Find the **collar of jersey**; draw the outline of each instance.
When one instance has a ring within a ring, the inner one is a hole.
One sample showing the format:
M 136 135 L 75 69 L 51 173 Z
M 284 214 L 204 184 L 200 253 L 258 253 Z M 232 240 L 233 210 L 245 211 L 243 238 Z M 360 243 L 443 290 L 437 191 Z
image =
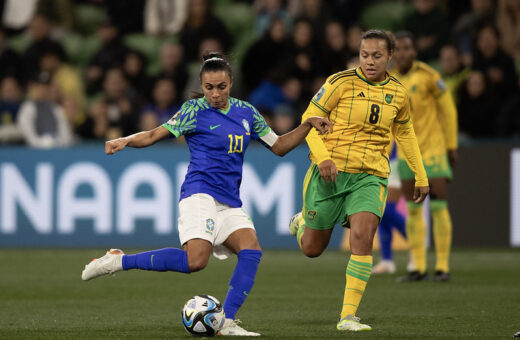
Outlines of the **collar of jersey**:
M 228 106 L 226 110 L 222 110 L 218 109 L 212 107 L 204 96 L 203 99 L 205 100 L 209 107 L 220 112 L 221 113 L 225 115 L 227 115 L 231 107 L 231 102 L 229 97 L 228 100 Z
M 355 72 L 358 77 L 369 84 L 375 86 L 382 86 L 388 83 L 390 79 L 390 78 L 387 72 L 385 72 L 385 80 L 379 83 L 370 81 L 363 76 L 360 67 L 359 67 L 355 69 Z

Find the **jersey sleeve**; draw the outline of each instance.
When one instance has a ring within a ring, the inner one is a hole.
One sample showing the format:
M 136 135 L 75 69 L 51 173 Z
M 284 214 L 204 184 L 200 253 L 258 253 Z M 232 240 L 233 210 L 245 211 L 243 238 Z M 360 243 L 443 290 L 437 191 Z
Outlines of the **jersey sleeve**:
M 164 127 L 172 134 L 177 138 L 182 135 L 186 135 L 194 132 L 196 127 L 197 110 L 196 110 L 194 105 L 189 101 L 184 103 L 179 111 L 172 116 L 169 121 L 161 125 Z
M 302 117 L 302 122 L 305 122 L 306 119 L 313 116 L 328 117 L 330 113 L 337 105 L 341 97 L 341 91 L 338 90 L 338 85 L 330 81 L 334 78 L 331 76 L 314 96 Z M 331 160 L 330 154 L 318 132 L 316 129 L 311 129 L 306 138 L 307 143 L 311 152 L 316 159 L 317 165 L 326 160 Z
M 400 124 L 404 124 L 410 121 L 411 117 L 410 114 L 411 108 L 410 99 L 408 95 L 409 94 L 405 94 L 403 102 L 399 111 L 394 119 L 394 123 Z
M 415 173 L 415 186 L 428 186 L 428 181 L 421 154 L 413 127 L 412 121 L 410 118 L 410 101 L 408 95 L 406 94 L 400 111 L 394 120 L 392 131 L 398 146 L 403 153 L 410 169 Z
M 441 120 L 441 123 L 445 132 L 444 135 L 447 149 L 450 150 L 457 149 L 458 142 L 457 139 L 457 132 L 458 128 L 456 107 L 450 92 L 446 90 L 446 86 L 439 73 L 436 72 L 432 74 L 430 88 L 431 86 L 431 91 L 436 99 L 437 104 L 443 116 Z
M 261 114 L 253 107 L 253 119 L 252 138 L 259 140 L 266 146 L 270 148 L 274 145 L 278 138 L 277 134 L 273 132 Z
M 320 89 L 313 97 L 310 104 L 307 109 L 305 113 L 309 113 L 308 117 L 309 116 L 318 116 L 327 117 L 330 113 L 337 105 L 340 99 L 342 94 L 338 88 L 340 84 L 331 80 L 334 78 L 330 76 Z
M 446 145 L 447 150 L 453 150 L 457 149 L 458 145 L 458 117 L 456 106 L 453 99 L 451 94 L 449 91 L 445 91 L 441 96 L 437 97 L 437 104 L 443 117 L 442 116 L 441 123 L 443 128 Z
M 447 88 L 439 73 L 436 72 L 432 74 L 431 80 L 430 89 L 434 97 L 438 97 L 445 93 Z

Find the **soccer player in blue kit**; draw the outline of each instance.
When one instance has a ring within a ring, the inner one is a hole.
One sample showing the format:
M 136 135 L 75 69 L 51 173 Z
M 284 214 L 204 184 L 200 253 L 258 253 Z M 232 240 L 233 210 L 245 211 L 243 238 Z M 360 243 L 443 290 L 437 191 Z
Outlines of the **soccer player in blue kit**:
M 332 131 L 332 125 L 326 118 L 312 117 L 290 132 L 280 137 L 272 131 L 258 111 L 248 103 L 229 96 L 233 80 L 231 66 L 219 53 L 206 53 L 199 73 L 204 97 L 187 101 L 169 121 L 154 129 L 106 142 L 105 151 L 109 155 L 122 150 L 127 146 L 137 148 L 147 147 L 165 138 L 184 135 L 191 154 L 190 164 L 180 194 L 178 228 L 182 249 L 166 248 L 126 256 L 120 249 L 111 249 L 103 256 L 86 265 L 81 277 L 86 280 L 123 270 L 135 269 L 189 273 L 201 270 L 207 265 L 211 252 L 219 259 L 225 259 L 232 253 L 237 254 L 238 262 L 229 283 L 230 287 L 223 306 L 226 318 L 219 335 L 259 336 L 259 333 L 250 332 L 237 325 L 235 315 L 252 288 L 262 253 L 252 221 L 241 207 L 242 203 L 239 196 L 244 153 L 251 139 L 259 140 L 277 155 L 282 156 L 301 143 L 313 126 L 321 133 Z

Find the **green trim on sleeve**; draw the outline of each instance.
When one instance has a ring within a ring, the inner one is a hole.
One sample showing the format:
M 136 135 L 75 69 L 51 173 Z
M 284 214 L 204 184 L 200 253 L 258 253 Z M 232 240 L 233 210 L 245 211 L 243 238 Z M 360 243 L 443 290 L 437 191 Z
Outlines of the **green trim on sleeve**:
M 160 126 L 163 126 L 165 128 L 172 134 L 177 138 L 180 136 L 180 132 L 176 130 L 173 129 L 172 126 L 166 123 L 165 123 Z
M 311 100 L 311 103 L 315 105 L 316 107 L 322 111 L 327 114 L 330 114 L 330 112 L 325 108 L 319 104 L 314 100 Z
M 248 103 L 247 103 L 246 107 L 247 106 L 251 108 L 253 112 L 253 123 L 252 132 L 256 134 L 258 138 L 262 137 L 269 133 L 271 130 L 270 128 L 263 117 L 258 111 L 258 110 Z
M 258 137 L 260 138 L 264 136 L 270 132 L 271 130 L 272 129 L 268 126 L 259 133 L 257 133 Z

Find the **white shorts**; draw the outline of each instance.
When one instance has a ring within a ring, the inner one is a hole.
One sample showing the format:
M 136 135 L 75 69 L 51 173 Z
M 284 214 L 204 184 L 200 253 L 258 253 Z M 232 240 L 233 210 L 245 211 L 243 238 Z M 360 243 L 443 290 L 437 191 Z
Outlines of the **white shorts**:
M 178 226 L 181 245 L 192 239 L 203 239 L 208 241 L 213 244 L 213 255 L 217 258 L 222 260 L 227 258 L 233 253 L 227 248 L 223 244 L 234 231 L 245 228 L 255 229 L 251 219 L 242 208 L 234 208 L 215 200 L 211 195 L 201 193 L 195 194 L 183 199 L 179 203 L 179 213 Z
M 401 189 L 401 183 L 398 170 L 398 159 L 393 159 L 395 160 L 390 161 L 390 173 L 388 179 L 388 187 L 391 188 Z

